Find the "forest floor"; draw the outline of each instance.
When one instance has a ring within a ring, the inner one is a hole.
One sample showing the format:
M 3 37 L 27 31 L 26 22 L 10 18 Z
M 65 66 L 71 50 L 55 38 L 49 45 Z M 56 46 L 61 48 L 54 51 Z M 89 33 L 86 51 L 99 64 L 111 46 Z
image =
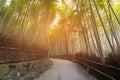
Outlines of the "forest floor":
M 40 76 L 37 80 L 98 80 L 96 79 L 92 76 L 93 75 L 88 74 L 88 72 L 82 68 L 82 67 L 77 64 L 67 60 L 57 59 L 51 59 L 53 62 L 53 64 L 50 69 L 49 69 Z
M 45 71 L 52 65 L 52 61 L 48 59 L 43 59 L 39 60 L 26 62 L 23 62 L 10 64 L 0 65 L 0 79 L 5 80 L 32 80 L 32 74 L 34 71 L 35 77 L 36 78 L 40 77 L 38 76 L 40 75 Z M 11 65 L 13 65 L 10 67 L 12 67 L 10 70 L 8 66 Z M 29 65 L 27 68 L 28 63 Z

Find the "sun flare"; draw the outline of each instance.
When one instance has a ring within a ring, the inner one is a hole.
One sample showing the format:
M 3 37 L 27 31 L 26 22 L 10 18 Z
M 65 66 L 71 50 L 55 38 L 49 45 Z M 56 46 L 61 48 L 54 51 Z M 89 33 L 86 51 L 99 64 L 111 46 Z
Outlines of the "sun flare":
M 56 16 L 54 20 L 50 26 L 50 28 L 54 29 L 58 24 L 60 19 L 60 15 L 58 14 L 56 14 Z

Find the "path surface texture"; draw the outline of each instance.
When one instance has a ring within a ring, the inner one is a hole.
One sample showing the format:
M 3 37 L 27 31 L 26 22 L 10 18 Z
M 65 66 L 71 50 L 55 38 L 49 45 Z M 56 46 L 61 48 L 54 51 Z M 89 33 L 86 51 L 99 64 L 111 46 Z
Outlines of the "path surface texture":
M 96 79 L 92 77 L 92 76 L 88 74 L 86 70 L 85 70 L 77 64 L 67 60 L 57 59 L 51 59 L 53 62 L 53 64 L 51 68 L 41 75 L 38 79 L 39 80 L 96 80 Z

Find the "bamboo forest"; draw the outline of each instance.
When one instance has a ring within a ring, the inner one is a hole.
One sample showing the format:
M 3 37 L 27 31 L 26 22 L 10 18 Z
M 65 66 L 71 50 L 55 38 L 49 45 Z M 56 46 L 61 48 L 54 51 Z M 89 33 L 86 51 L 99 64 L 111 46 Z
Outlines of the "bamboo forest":
M 0 0 L 0 80 L 120 80 L 120 22 L 120 0 Z

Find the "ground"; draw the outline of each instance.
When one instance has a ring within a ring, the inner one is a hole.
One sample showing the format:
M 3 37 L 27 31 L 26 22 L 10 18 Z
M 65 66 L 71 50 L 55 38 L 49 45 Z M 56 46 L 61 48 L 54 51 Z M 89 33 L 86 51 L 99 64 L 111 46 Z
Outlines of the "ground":
M 32 72 L 35 72 L 35 77 L 38 78 L 38 76 L 42 74 L 44 71 L 48 70 L 51 65 L 52 65 L 52 61 L 48 59 L 39 59 L 41 60 L 29 61 L 17 63 L 7 64 L 0 65 L 0 80 L 31 80 L 31 76 Z M 9 67 L 9 65 L 16 66 L 15 68 L 9 69 L 8 65 Z M 27 64 L 29 64 L 29 67 L 27 67 Z
M 53 62 L 53 64 L 50 69 L 49 69 L 40 76 L 37 80 L 96 80 L 94 77 L 89 74 L 87 74 L 89 73 L 77 64 L 67 60 L 57 59 L 51 59 Z

